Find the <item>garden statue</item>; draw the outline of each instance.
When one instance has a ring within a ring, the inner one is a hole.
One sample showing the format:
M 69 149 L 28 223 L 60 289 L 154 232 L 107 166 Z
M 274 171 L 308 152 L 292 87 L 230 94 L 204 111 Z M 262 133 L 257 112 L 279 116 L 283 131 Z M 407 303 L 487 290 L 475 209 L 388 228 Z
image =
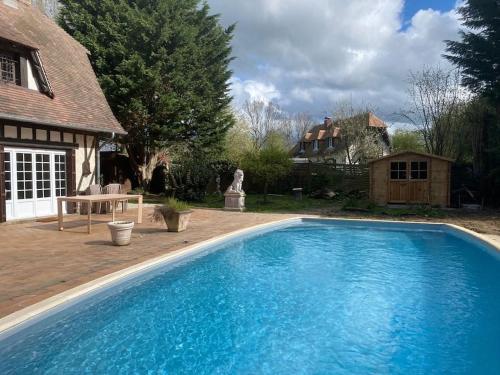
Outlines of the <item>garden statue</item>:
M 242 184 L 244 179 L 244 174 L 241 169 L 237 169 L 234 174 L 234 179 L 231 185 L 227 189 L 224 195 L 225 197 L 225 210 L 236 210 L 241 211 L 245 210 L 245 194 L 242 188 Z
M 242 189 L 242 183 L 244 179 L 244 174 L 242 170 L 241 169 L 237 169 L 234 174 L 234 179 L 232 183 L 225 192 L 232 192 L 245 193 Z

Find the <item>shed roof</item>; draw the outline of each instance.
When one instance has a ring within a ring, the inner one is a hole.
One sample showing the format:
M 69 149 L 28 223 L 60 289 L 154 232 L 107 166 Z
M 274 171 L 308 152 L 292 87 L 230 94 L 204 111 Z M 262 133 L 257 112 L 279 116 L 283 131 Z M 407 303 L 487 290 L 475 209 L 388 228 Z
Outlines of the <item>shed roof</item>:
M 24 46 L 33 51 L 38 51 L 44 71 L 53 93 L 53 98 L 41 92 L 10 84 L 0 84 L 0 119 L 33 123 L 87 131 L 126 134 L 114 116 L 98 83 L 88 57 L 88 51 L 61 28 L 36 8 L 19 1 L 16 8 L 6 5 L 0 0 L 0 39 L 16 44 Z
M 396 157 L 409 154 L 419 155 L 420 156 L 432 158 L 450 162 L 454 162 L 455 160 L 453 159 L 437 155 L 426 153 L 414 151 L 402 151 L 394 153 L 382 157 L 377 159 L 370 160 L 368 163 L 373 163 L 379 161 Z

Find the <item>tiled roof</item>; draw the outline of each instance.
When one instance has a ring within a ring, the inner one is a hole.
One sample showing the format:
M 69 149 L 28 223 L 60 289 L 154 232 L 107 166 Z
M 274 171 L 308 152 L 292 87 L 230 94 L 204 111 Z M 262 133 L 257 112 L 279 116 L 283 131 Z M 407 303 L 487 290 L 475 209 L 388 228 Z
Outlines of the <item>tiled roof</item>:
M 99 85 L 87 55 L 88 51 L 51 20 L 35 8 L 18 1 L 17 9 L 8 6 L 0 1 L 0 38 L 39 51 L 43 67 L 54 94 L 53 99 L 43 93 L 18 86 L 0 83 L 0 119 L 8 119 L 89 131 L 124 134 L 125 132 L 114 116 Z
M 317 125 L 307 132 L 301 141 L 309 142 L 315 140 L 321 140 L 329 138 L 329 137 L 336 138 L 340 137 L 341 129 L 336 121 L 332 122 L 329 118 L 325 122 L 325 123 Z M 360 121 L 366 122 L 367 126 L 373 127 L 375 128 L 386 129 L 387 125 L 379 118 L 370 112 L 365 114 L 357 116 L 355 118 L 359 117 Z
M 369 112 L 368 115 L 368 125 L 372 127 L 383 128 L 387 128 L 387 125 L 379 118 L 375 115 L 373 113 Z

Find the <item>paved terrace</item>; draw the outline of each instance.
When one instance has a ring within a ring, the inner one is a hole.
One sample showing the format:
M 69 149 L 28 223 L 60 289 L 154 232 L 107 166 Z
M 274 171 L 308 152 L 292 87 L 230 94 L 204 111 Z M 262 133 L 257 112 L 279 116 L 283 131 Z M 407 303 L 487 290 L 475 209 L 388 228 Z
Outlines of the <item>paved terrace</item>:
M 65 217 L 64 233 L 57 230 L 57 221 L 0 225 L 0 317 L 4 316 L 59 293 L 97 278 L 192 244 L 240 229 L 281 219 L 293 217 L 298 215 L 245 213 L 198 209 L 193 212 L 188 230 L 181 233 L 168 233 L 164 225 L 151 223 L 149 219 L 152 208 L 145 208 L 143 224 L 135 226 L 131 245 L 124 247 L 116 247 L 111 244 L 110 237 L 106 224 L 110 219 L 110 215 L 93 215 L 92 234 L 86 234 L 86 216 L 73 215 Z M 116 215 L 118 220 L 127 218 L 132 220 L 136 219 L 136 209 L 131 209 L 128 213 Z

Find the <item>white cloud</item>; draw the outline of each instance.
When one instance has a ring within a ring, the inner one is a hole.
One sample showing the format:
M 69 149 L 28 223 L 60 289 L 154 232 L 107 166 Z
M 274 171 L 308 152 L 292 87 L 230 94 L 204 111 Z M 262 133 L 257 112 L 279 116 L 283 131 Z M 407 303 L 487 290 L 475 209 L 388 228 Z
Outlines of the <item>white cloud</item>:
M 232 81 L 232 89 L 236 106 L 249 97 L 275 102 L 288 111 L 307 111 L 319 117 L 331 111 L 335 103 L 351 98 L 356 103 L 370 104 L 383 117 L 390 121 L 390 115 L 404 107 L 406 99 L 406 84 L 409 71 L 419 69 L 424 65 L 449 65 L 442 56 L 445 47 L 444 40 L 458 38 L 459 21 L 455 11 L 441 12 L 430 9 L 419 11 L 404 29 L 401 18 L 404 0 L 359 0 L 353 1 L 334 0 L 208 0 L 214 13 L 220 13 L 224 24 L 237 23 L 233 45 L 236 58 L 232 65 L 235 75 Z
M 234 97 L 235 105 L 240 106 L 247 100 L 259 100 L 268 103 L 272 101 L 279 101 L 281 94 L 273 84 L 268 84 L 253 80 L 245 80 L 243 81 L 236 77 L 231 78 L 232 93 Z

